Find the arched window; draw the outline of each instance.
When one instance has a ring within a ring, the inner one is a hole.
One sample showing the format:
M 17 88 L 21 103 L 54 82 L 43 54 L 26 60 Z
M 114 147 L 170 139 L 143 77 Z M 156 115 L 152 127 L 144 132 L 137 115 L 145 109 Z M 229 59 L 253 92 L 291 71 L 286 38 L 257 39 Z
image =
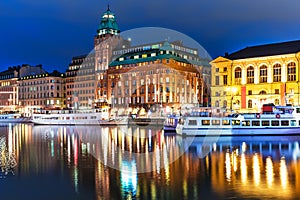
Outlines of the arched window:
M 296 79 L 296 66 L 295 62 L 290 62 L 287 66 L 288 70 L 287 68 L 287 75 L 288 81 L 295 81 Z
M 254 83 L 254 68 L 255 67 L 251 66 L 247 68 L 247 83 Z
M 281 80 L 281 65 L 279 64 L 275 64 L 273 67 L 273 79 L 274 77 L 273 82 L 280 82 Z
M 237 67 L 234 72 L 235 84 L 239 84 L 237 85 L 241 84 L 242 71 L 240 67 Z
M 215 107 L 219 107 L 219 101 L 216 101 L 215 103 Z
M 266 83 L 267 81 L 267 75 L 268 75 L 267 71 L 267 67 L 268 66 L 264 65 L 260 67 L 260 83 Z
M 259 95 L 263 95 L 267 94 L 266 91 L 263 90 L 259 92 Z
M 252 108 L 252 100 L 248 100 L 248 108 Z

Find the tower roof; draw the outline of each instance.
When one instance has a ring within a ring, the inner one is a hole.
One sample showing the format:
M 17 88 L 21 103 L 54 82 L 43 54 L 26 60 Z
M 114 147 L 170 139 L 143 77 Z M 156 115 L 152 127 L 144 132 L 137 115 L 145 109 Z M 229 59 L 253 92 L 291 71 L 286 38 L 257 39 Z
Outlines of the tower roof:
M 121 32 L 120 31 L 117 24 L 115 14 L 110 10 L 109 5 L 107 10 L 102 14 L 101 21 L 97 30 L 98 35 L 110 34 L 117 35 Z

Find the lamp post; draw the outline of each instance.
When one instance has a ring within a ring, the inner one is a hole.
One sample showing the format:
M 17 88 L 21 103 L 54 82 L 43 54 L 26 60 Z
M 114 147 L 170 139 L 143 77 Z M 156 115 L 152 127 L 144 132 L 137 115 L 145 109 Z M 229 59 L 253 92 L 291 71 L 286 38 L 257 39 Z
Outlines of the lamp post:
M 230 97 L 230 110 L 232 113 L 233 107 L 233 100 L 235 93 L 236 95 L 237 89 L 236 87 L 229 87 L 225 90 L 228 92 L 230 92 L 231 97 L 230 95 L 231 99 Z

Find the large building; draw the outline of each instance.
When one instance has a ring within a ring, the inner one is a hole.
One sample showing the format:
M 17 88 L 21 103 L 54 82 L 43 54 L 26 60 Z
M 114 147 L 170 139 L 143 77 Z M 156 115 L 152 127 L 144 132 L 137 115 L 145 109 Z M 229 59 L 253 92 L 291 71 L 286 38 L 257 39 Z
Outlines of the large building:
M 177 112 L 184 105 L 191 105 L 193 106 L 207 104 L 207 98 L 203 98 L 204 92 L 208 91 L 204 83 L 202 73 L 204 68 L 209 68 L 205 70 L 210 70 L 210 66 L 201 66 L 193 64 L 183 57 L 186 57 L 175 49 L 173 45 L 168 42 L 161 44 L 155 44 L 145 50 L 129 52 L 122 55 L 112 62 L 111 62 L 107 73 L 108 77 L 108 91 L 109 101 L 114 109 L 119 112 L 119 114 L 131 112 L 136 108 L 140 110 L 143 108 L 147 111 L 148 110 L 157 112 L 158 110 L 163 113 Z M 198 58 L 195 55 L 193 57 Z
M 260 112 L 263 104 L 270 103 L 277 105 L 282 105 L 291 104 L 296 106 L 300 105 L 300 94 L 299 75 L 300 53 L 300 41 L 289 41 L 291 42 L 286 42 L 247 47 L 234 53 L 219 57 L 211 61 L 212 69 L 212 78 L 211 97 L 213 106 L 222 107 L 228 110 L 233 110 L 237 112 Z
M 41 65 L 37 66 L 30 66 L 28 65 L 21 68 L 20 71 L 18 83 L 18 88 L 19 90 L 18 95 L 20 110 L 27 115 L 29 115 L 37 109 L 47 109 L 64 108 L 66 103 L 65 86 L 65 80 L 64 75 L 55 70 L 51 73 L 46 72 Z
M 92 54 L 73 57 L 71 62 L 65 74 L 66 92 L 66 104 L 67 108 L 76 108 L 74 109 L 83 108 L 89 108 L 93 106 L 94 99 L 95 93 L 95 60 L 95 53 L 90 53 Z
M 21 67 L 9 67 L 8 69 L 2 72 L 0 72 L 0 113 L 11 111 L 13 111 L 17 109 L 19 104 L 18 93 L 18 83 L 17 85 L 18 80 L 18 76 L 20 68 Z

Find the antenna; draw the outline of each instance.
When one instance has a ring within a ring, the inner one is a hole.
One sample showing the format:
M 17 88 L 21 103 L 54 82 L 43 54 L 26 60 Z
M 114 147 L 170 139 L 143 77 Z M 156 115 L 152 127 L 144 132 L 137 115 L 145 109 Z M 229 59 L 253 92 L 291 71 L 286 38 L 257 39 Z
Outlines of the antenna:
M 107 11 L 110 11 L 110 6 L 108 1 L 108 7 Z

